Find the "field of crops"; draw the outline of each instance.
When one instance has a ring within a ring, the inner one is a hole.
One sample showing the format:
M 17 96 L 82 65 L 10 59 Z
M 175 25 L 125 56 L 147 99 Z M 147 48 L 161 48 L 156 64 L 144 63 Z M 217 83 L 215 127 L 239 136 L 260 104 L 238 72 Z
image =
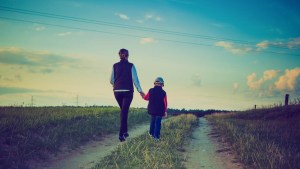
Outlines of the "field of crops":
M 26 161 L 30 159 L 41 158 L 47 158 L 46 155 L 50 153 L 58 153 L 61 147 L 64 146 L 68 148 L 75 148 L 81 144 L 96 137 L 100 137 L 109 133 L 118 131 L 119 127 L 119 108 L 115 107 L 0 107 L 0 168 L 26 168 Z M 128 122 L 129 127 L 149 120 L 145 109 L 141 108 L 132 108 L 130 110 Z
M 189 115 L 182 115 L 170 118 L 165 122 L 163 124 L 161 132 L 161 140 L 157 142 L 146 133 L 138 137 L 133 139 L 128 142 L 123 143 L 114 151 L 97 164 L 93 169 L 101 169 L 114 168 L 127 169 L 136 168 L 143 169 L 141 168 L 158 169 L 166 169 L 177 168 L 175 169 L 185 168 L 182 162 L 184 160 L 181 154 L 183 143 L 188 139 L 191 132 L 192 127 L 197 125 L 197 120 L 196 116 L 188 114 Z
M 240 159 L 248 168 L 263 169 L 295 169 L 300 167 L 300 143 L 299 145 L 300 138 L 300 105 L 299 105 L 281 106 L 240 112 L 220 114 L 215 114 L 208 117 L 209 120 L 214 123 L 224 135 L 227 141 L 232 144 Z

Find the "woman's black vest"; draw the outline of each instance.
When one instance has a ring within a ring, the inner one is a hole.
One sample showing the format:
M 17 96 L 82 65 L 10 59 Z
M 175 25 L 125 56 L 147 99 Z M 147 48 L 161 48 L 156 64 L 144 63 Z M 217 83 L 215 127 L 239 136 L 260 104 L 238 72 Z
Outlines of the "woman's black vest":
M 133 85 L 132 72 L 131 73 L 133 64 L 128 62 L 129 61 L 125 59 L 121 59 L 120 62 L 116 63 L 113 65 L 114 73 L 114 90 L 118 90 L 123 89 L 128 90 L 132 92 L 134 91 Z

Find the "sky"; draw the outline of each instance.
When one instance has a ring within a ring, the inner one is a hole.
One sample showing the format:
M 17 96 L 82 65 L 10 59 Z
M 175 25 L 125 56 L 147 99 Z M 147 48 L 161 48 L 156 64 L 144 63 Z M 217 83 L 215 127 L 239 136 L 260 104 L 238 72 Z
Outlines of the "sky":
M 109 80 L 113 64 L 119 61 L 118 51 L 122 48 L 129 49 L 129 61 L 135 65 L 141 86 L 145 94 L 153 85 L 154 79 L 159 76 L 164 78 L 165 84 L 164 89 L 167 93 L 169 108 L 202 109 L 243 110 L 252 108 L 256 105 L 262 107 L 283 103 L 285 94 L 290 94 L 290 101 L 295 101 L 300 95 L 300 2 L 295 0 L 267 0 L 237 1 L 233 0 L 223 1 L 212 0 L 208 1 L 196 0 L 150 0 L 146 1 L 136 0 L 100 0 L 0 0 L 0 106 L 60 106 L 64 105 L 73 106 L 117 106 Z M 131 107 L 147 107 L 146 103 L 135 90 L 134 98 Z

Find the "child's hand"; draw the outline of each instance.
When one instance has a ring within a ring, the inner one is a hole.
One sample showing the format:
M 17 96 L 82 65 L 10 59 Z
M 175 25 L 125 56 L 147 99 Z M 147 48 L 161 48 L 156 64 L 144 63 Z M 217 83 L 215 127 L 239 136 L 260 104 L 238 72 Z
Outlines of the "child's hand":
M 140 92 L 141 97 L 144 98 L 145 97 L 145 93 L 144 92 Z
M 164 113 L 166 114 L 162 117 L 166 118 L 167 116 L 167 112 Z

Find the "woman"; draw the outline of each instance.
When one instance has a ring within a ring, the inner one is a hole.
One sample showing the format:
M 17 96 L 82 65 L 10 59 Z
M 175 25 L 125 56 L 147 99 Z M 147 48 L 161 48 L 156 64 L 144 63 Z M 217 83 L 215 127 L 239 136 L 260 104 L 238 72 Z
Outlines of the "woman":
M 143 98 L 145 95 L 139 83 L 139 82 L 135 66 L 132 63 L 128 62 L 129 53 L 128 50 L 124 49 L 120 49 L 119 53 L 120 61 L 120 62 L 114 64 L 112 70 L 110 83 L 113 85 L 114 94 L 120 108 L 120 123 L 119 140 L 122 142 L 129 136 L 127 126 L 128 113 L 131 102 L 133 98 L 133 94 L 134 90 L 133 85 L 134 84 L 137 90 Z

